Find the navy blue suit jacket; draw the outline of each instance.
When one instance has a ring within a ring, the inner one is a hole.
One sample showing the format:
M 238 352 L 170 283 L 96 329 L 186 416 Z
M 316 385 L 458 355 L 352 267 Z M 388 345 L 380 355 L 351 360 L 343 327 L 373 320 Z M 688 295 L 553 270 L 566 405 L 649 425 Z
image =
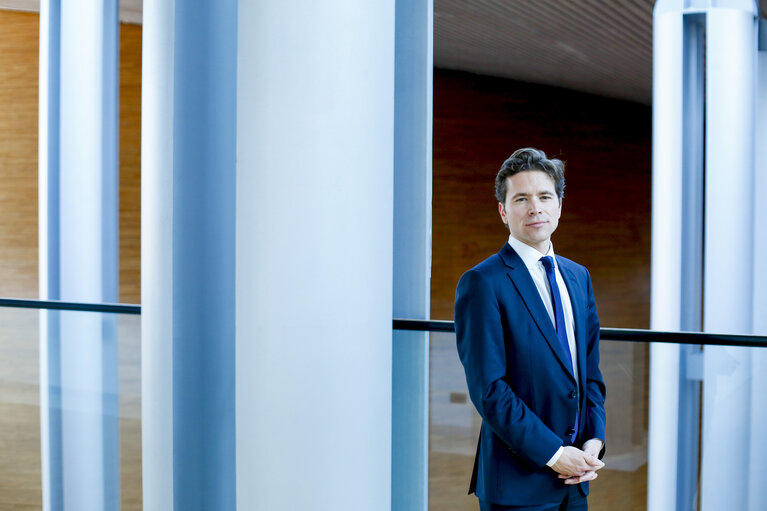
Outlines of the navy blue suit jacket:
M 579 381 L 577 385 L 553 324 L 530 274 L 520 257 L 507 242 L 499 252 L 465 273 L 460 280 L 456 291 L 455 322 L 458 352 L 465 370 L 470 397 L 483 420 L 471 488 L 480 499 L 503 505 L 534 505 L 548 502 L 567 489 L 564 484 L 546 464 L 560 446 L 569 445 L 575 421 L 576 409 L 580 407 L 579 426 L 574 444 L 579 447 L 587 440 L 593 438 L 605 439 L 605 387 L 599 367 L 599 323 L 589 273 L 584 267 L 557 255 L 558 268 L 567 287 L 573 310 Z M 581 491 L 588 495 L 588 483 L 580 483 Z

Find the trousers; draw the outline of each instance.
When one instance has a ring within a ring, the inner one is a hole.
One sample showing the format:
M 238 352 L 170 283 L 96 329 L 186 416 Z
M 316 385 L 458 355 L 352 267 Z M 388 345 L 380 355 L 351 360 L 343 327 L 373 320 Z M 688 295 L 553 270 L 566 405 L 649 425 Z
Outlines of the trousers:
M 582 495 L 578 489 L 577 485 L 570 485 L 564 497 L 561 501 L 546 504 L 530 506 L 510 506 L 495 504 L 479 499 L 480 511 L 587 511 L 588 507 L 587 502 L 587 497 Z

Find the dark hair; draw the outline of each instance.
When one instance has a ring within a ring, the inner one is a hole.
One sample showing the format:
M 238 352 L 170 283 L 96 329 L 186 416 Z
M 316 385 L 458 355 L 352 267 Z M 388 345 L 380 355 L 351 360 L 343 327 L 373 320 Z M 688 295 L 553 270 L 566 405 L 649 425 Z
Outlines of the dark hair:
M 563 198 L 565 185 L 564 172 L 564 163 L 558 159 L 548 159 L 543 151 L 533 148 L 522 148 L 517 150 L 504 162 L 495 179 L 495 193 L 497 200 L 501 203 L 505 203 L 507 188 L 507 178 L 524 171 L 538 170 L 544 172 L 551 177 L 554 182 L 556 193 L 559 199 Z

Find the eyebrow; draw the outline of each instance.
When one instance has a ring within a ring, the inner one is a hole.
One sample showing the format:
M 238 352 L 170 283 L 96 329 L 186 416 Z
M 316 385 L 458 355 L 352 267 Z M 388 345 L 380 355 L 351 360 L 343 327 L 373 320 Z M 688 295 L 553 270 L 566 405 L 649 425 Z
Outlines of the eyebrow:
M 543 190 L 531 193 L 518 192 L 516 193 L 512 196 L 512 199 L 519 197 L 527 197 L 531 195 L 556 195 L 554 191 L 544 190 Z

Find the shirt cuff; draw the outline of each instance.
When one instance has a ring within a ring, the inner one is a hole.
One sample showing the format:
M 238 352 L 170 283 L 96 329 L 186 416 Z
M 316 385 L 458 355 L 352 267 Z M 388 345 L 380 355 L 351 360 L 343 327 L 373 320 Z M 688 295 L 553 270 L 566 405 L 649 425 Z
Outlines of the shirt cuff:
M 551 467 L 557 462 L 561 455 L 563 451 L 563 446 L 560 446 L 559 448 L 549 460 L 546 464 L 549 467 Z

